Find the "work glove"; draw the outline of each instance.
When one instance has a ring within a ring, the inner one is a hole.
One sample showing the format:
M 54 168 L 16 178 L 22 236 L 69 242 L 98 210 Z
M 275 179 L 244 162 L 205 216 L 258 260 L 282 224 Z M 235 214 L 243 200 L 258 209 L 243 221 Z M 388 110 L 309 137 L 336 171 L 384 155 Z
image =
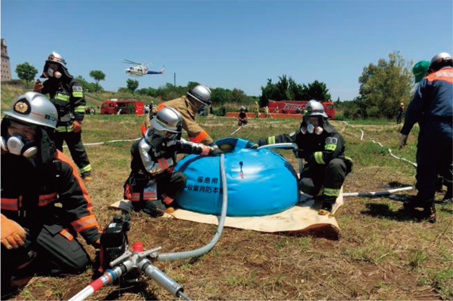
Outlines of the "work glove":
M 40 80 L 38 80 L 34 83 L 33 90 L 35 92 L 36 92 L 40 93 L 43 87 L 43 85 Z
M 7 218 L 3 215 L 1 215 L 1 243 L 8 249 L 16 249 L 20 246 L 24 245 L 26 236 L 25 230 L 19 224 L 14 221 Z
M 251 146 L 252 149 L 256 149 L 260 146 L 256 143 L 255 143 Z
M 208 155 L 211 156 L 218 156 L 224 153 L 221 149 L 217 148 L 211 148 Z
M 74 133 L 78 133 L 81 132 L 82 126 L 82 125 L 81 121 L 79 121 L 75 120 L 72 125 L 73 127 L 73 129 Z
M 401 134 L 399 138 L 399 143 L 398 150 L 401 150 L 406 144 L 407 146 L 407 143 L 408 135 Z

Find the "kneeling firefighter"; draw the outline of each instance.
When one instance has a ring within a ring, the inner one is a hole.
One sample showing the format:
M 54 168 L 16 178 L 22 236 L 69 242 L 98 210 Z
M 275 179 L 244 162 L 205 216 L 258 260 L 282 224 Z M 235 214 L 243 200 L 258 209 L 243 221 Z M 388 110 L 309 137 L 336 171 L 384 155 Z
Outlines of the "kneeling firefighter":
M 344 156 L 345 146 L 345 140 L 327 120 L 327 116 L 321 103 L 311 99 L 306 106 L 307 113 L 303 115 L 303 120 L 299 129 L 293 133 L 274 136 L 258 140 L 251 148 L 256 148 L 263 145 L 279 143 L 296 143 L 298 148 L 295 152 L 296 157 L 304 159 L 306 163 L 301 175 L 300 174 L 299 189 L 308 194 L 316 196 L 323 187 L 323 203 L 319 215 L 326 215 L 331 214 L 333 205 L 339 195 L 342 186 L 346 176 L 352 169 L 352 160 Z
M 90 198 L 72 160 L 56 149 L 52 137 L 56 128 L 58 116 L 55 106 L 41 94 L 32 91 L 18 97 L 13 103 L 11 110 L 5 112 L 5 116 L 1 123 L 1 171 L 3 176 L 1 183 L 1 239 L 2 245 L 1 260 L 2 284 L 9 286 L 12 277 L 23 277 L 32 275 L 36 272 L 49 275 L 70 274 L 83 272 L 91 260 L 82 246 L 75 238 L 80 233 L 88 244 L 98 247 L 100 235 L 99 226 L 93 211 Z
M 176 157 L 177 153 L 181 153 L 207 155 L 219 155 L 223 152 L 220 149 L 186 141 L 181 139 L 182 123 L 182 117 L 178 110 L 171 107 L 163 107 L 151 121 L 151 125 L 145 133 L 143 138 L 133 144 L 131 150 L 132 161 L 131 162 L 131 172 L 124 186 L 124 197 L 132 202 L 136 211 L 141 210 L 153 217 L 161 216 L 164 212 L 172 203 L 176 196 L 181 192 L 185 185 L 186 179 L 182 172 L 177 172 L 173 171 L 176 161 Z

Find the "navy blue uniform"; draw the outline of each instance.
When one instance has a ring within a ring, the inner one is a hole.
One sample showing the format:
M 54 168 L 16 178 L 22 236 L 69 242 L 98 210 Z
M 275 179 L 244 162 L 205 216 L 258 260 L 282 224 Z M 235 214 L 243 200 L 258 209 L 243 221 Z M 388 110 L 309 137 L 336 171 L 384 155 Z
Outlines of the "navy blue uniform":
M 411 103 L 409 104 L 404 125 L 401 131 L 402 134 L 408 135 L 414 124 L 418 122 L 420 127 L 417 149 L 417 182 L 416 186 L 420 199 L 425 200 L 432 200 L 435 196 L 437 175 L 440 174 L 451 186 L 452 182 L 452 177 L 451 164 L 453 160 L 453 131 L 452 127 L 453 119 L 453 67 L 445 67 L 428 75 L 421 81 Z

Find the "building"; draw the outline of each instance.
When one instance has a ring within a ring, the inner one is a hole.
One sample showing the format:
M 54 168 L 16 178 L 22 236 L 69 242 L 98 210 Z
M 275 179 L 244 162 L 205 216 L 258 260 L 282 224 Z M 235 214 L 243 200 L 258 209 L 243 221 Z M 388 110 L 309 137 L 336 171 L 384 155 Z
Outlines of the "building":
M 5 39 L 1 39 L 1 81 L 10 81 L 11 79 L 10 60 L 7 51 L 7 47 Z

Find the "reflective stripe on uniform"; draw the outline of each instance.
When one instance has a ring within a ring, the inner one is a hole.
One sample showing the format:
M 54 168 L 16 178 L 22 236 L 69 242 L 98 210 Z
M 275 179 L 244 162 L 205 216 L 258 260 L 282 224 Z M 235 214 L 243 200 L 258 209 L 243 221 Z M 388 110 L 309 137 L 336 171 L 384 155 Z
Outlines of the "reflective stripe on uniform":
M 144 201 L 151 200 L 155 200 L 156 198 L 156 193 L 154 192 L 148 192 L 144 191 L 143 194 L 143 199 Z
M 325 146 L 325 150 L 335 151 L 335 150 L 337 146 L 336 144 L 326 144 Z
M 75 91 L 71 94 L 75 97 L 83 97 L 83 92 L 79 91 Z
M 201 155 L 208 155 L 210 150 L 210 148 L 206 146 L 202 145 L 202 151 Z
M 323 152 L 319 151 L 317 152 L 316 153 L 315 151 L 314 156 L 316 163 L 321 164 L 325 164 L 324 160 L 323 159 Z
M 270 136 L 272 137 L 268 137 L 268 144 L 275 144 L 276 143 L 275 140 L 275 136 Z
M 340 189 L 334 189 L 328 188 L 324 188 L 323 195 L 328 196 L 338 197 L 340 192 Z
M 98 225 L 95 216 L 92 214 L 83 217 L 71 223 L 71 224 L 76 231 L 79 232 L 92 227 L 97 227 Z
M 58 132 L 72 132 L 73 130 L 73 126 L 71 125 L 67 126 L 58 126 L 57 129 Z
M 70 97 L 69 96 L 69 95 L 58 93 L 57 93 L 55 97 L 55 99 L 60 100 L 67 102 L 68 102 Z
M 40 195 L 39 197 L 39 201 L 38 206 L 41 206 L 39 207 L 45 206 L 57 200 L 57 194 L 55 191 L 55 193 L 44 195 Z
M 140 193 L 136 192 L 134 193 L 132 193 L 129 199 L 130 201 L 135 202 L 140 201 Z
M 84 106 L 78 106 L 74 108 L 74 112 L 77 113 L 84 113 L 85 111 L 85 110 Z
M 87 172 L 92 170 L 90 169 L 92 169 L 90 164 L 89 164 L 84 167 L 79 169 L 79 172 L 82 173 Z
M 59 233 L 69 241 L 72 241 L 73 239 L 73 235 L 67 230 L 69 229 L 64 229 L 59 232 Z
M 6 198 L 1 198 L 1 210 L 18 211 L 19 209 L 19 203 L 22 198 L 22 196 L 19 196 L 19 198 L 12 199 Z
M 163 198 L 163 202 L 167 205 L 168 205 L 174 201 L 174 199 L 169 197 L 164 194 L 161 196 L 165 197 Z
M 208 133 L 204 130 L 203 130 L 194 137 L 189 137 L 189 140 L 196 143 L 200 143 L 202 141 L 206 138 L 209 137 Z

